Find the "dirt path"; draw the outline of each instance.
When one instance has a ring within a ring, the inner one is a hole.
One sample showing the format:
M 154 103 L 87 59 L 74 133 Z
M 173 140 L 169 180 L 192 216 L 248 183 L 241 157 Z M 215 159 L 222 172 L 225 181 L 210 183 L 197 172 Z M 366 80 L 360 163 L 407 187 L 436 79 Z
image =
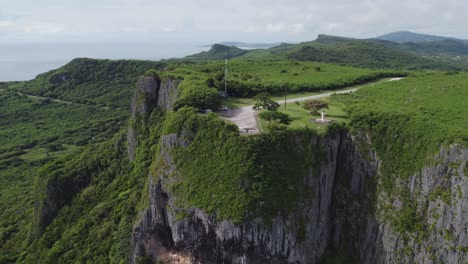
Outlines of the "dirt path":
M 221 117 L 226 120 L 230 121 L 236 124 L 239 128 L 241 134 L 256 134 L 261 132 L 258 128 L 255 114 L 255 110 L 253 110 L 253 105 L 243 107 L 234 109 L 230 109 L 227 113 L 222 114 Z M 286 100 L 286 103 L 290 103 L 314 99 L 319 99 L 323 98 L 328 97 L 333 94 L 340 94 L 353 92 L 364 86 L 361 87 L 337 91 L 316 95 L 308 96 Z M 403 78 L 392 78 L 387 81 L 395 81 L 400 80 Z M 280 100 L 282 101 L 277 101 L 278 103 L 283 104 L 285 100 Z

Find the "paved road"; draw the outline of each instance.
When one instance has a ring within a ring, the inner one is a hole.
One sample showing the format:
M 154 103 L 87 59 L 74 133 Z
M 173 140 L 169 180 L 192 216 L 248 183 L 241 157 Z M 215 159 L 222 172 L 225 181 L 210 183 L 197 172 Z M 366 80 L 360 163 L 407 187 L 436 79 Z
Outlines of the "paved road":
M 241 133 L 255 134 L 261 132 L 258 128 L 255 116 L 255 112 L 253 109 L 253 105 L 249 105 L 241 108 L 232 109 L 225 113 L 221 117 L 234 123 L 238 126 Z M 323 98 L 328 97 L 333 94 L 340 94 L 354 92 L 360 88 L 349 89 L 321 94 L 291 99 L 287 99 L 287 103 L 309 100 L 314 99 L 319 99 Z M 388 81 L 395 81 L 403 78 L 393 78 Z M 277 101 L 278 103 L 283 104 L 285 100 L 280 100 L 282 101 Z

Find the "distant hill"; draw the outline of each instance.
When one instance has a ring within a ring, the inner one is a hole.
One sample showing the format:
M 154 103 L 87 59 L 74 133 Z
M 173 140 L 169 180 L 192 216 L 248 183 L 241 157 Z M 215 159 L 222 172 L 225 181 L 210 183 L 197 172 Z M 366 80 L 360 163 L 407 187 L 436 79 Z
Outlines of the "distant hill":
M 219 44 L 214 44 L 211 48 L 210 50 L 201 52 L 201 53 L 196 54 L 185 57 L 184 59 L 189 60 L 214 60 L 229 59 L 240 56 L 248 52 L 247 50 L 244 50 L 236 47 L 223 45 Z
M 218 60 L 227 58 L 277 60 L 289 59 L 290 60 L 324 62 L 358 67 L 373 68 L 412 69 L 440 69 L 447 70 L 467 68 L 468 62 L 468 46 L 461 42 L 449 39 L 440 41 L 413 43 L 399 43 L 377 39 L 357 39 L 325 35 L 321 34 L 316 40 L 297 44 L 288 44 L 284 43 L 268 49 L 259 49 L 245 50 L 235 47 L 216 44 L 208 51 L 186 57 L 185 60 Z
M 256 43 L 238 42 L 223 42 L 219 43 L 219 44 L 227 46 L 242 48 L 247 49 L 265 49 L 275 47 L 280 45 L 283 44 L 278 42 L 276 43 Z
M 400 48 L 392 43 L 385 41 L 369 39 L 364 40 L 323 35 L 320 35 L 315 41 L 302 43 L 291 49 L 287 54 L 288 58 L 297 60 L 310 61 L 318 61 L 362 67 L 381 68 L 416 69 L 426 69 L 443 68 L 447 66 L 432 59 L 423 57 Z
M 401 44 L 398 48 L 420 54 L 428 56 L 441 56 L 439 55 L 448 56 L 468 56 L 468 43 L 464 43 L 456 40 L 446 39 L 447 40 L 416 43 L 405 43 Z
M 406 43 L 410 42 L 417 43 L 425 42 L 442 41 L 449 40 L 462 42 L 462 43 L 467 41 L 465 40 L 455 38 L 439 36 L 434 35 L 422 34 L 406 31 L 397 31 L 399 32 L 395 32 L 389 33 L 375 38 L 377 39 L 390 41 L 398 43 Z
M 57 69 L 38 75 L 35 79 L 28 81 L 14 83 L 8 86 L 11 89 L 27 94 L 74 102 L 82 104 L 104 106 L 115 108 L 127 109 L 131 99 L 136 78 L 149 69 L 159 69 L 164 67 L 165 63 L 161 62 L 132 60 L 107 60 L 83 58 L 78 58 Z

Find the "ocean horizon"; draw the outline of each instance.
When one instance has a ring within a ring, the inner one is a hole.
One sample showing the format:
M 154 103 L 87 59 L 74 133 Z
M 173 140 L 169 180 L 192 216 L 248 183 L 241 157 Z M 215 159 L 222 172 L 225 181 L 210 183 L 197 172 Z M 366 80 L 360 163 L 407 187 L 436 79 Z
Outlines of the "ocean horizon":
M 102 43 L 98 44 L 82 43 L 73 44 L 69 43 L 44 43 L 36 44 L 33 43 L 29 44 L 0 44 L 0 81 L 21 81 L 34 79 L 39 74 L 61 67 L 74 59 L 83 57 L 101 59 L 113 59 L 158 60 L 182 57 L 200 52 L 210 48 L 202 45 L 187 44 L 179 43 L 175 44 L 169 43 L 165 44 L 157 43 L 114 43 L 106 44 Z

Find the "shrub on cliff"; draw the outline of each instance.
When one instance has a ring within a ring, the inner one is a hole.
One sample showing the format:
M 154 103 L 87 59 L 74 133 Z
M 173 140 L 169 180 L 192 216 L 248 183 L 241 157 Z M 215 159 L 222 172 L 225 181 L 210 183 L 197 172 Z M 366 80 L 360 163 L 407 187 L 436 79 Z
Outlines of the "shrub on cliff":
M 259 114 L 259 117 L 265 120 L 270 121 L 276 121 L 280 123 L 281 124 L 289 124 L 291 120 L 290 119 L 289 115 L 285 113 L 276 111 L 267 111 Z
M 179 99 L 177 100 L 175 108 L 178 109 L 185 106 L 192 107 L 199 109 L 214 109 L 220 106 L 220 101 L 221 103 L 220 97 L 216 89 L 203 86 L 197 87 L 186 87 L 183 91 Z
M 158 73 L 156 69 L 151 69 L 147 70 L 144 74 L 146 76 L 154 77 L 154 78 L 158 79 L 160 78 Z

